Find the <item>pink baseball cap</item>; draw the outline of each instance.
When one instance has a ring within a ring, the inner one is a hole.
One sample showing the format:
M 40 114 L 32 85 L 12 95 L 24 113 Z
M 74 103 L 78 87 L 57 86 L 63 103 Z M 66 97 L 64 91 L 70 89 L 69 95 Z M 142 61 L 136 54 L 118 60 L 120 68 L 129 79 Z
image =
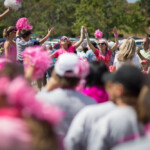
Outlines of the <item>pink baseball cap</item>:
M 147 64 L 149 63 L 145 60 L 142 60 L 141 64 Z
M 76 54 L 72 53 L 66 53 L 64 54 L 63 54 L 59 56 L 57 61 L 55 65 L 55 71 L 59 76 L 72 77 L 83 78 L 87 76 L 89 72 L 89 63 L 86 61 L 80 60 L 80 59 Z

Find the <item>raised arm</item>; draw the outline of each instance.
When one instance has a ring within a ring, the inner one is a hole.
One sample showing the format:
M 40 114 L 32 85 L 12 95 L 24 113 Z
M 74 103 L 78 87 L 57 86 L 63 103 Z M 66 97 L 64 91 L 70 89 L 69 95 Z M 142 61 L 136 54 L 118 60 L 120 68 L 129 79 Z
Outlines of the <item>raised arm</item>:
M 118 43 L 118 34 L 116 26 L 115 28 L 114 26 L 113 30 L 115 38 L 115 43 L 110 50 L 113 52 L 117 49 Z
M 76 42 L 74 46 L 76 47 L 74 48 L 78 48 L 81 44 L 83 42 L 84 36 L 84 27 L 82 25 L 81 30 L 80 40 L 77 42 Z
M 48 33 L 47 34 L 44 38 L 39 41 L 40 44 L 44 43 L 49 37 L 52 33 L 54 31 L 54 27 L 50 28 L 52 29 L 48 29 Z
M 87 45 L 88 44 L 90 48 L 93 52 L 94 53 L 96 49 L 91 43 L 87 32 L 87 30 L 84 26 L 85 36 L 87 41 Z
M 0 21 L 9 13 L 11 9 L 9 7 L 7 10 L 3 12 L 0 16 Z

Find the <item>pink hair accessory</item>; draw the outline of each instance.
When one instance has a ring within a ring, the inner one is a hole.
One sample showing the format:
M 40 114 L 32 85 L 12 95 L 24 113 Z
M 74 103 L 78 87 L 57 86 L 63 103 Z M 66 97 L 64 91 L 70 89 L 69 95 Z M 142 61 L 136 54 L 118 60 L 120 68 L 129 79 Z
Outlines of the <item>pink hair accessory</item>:
M 22 7 L 21 2 L 20 0 L 5 0 L 4 3 L 5 7 L 8 8 L 9 7 L 13 9 L 13 10 L 17 10 Z
M 11 62 L 9 59 L 5 58 L 0 58 L 0 72 L 6 64 Z
M 114 33 L 114 37 L 118 38 L 116 37 L 118 37 L 118 33 Z
M 21 18 L 17 21 L 16 25 L 16 28 L 21 31 L 24 29 L 32 30 L 33 28 L 30 24 L 28 19 L 24 17 L 25 18 Z
M 54 125 L 58 123 L 60 123 L 59 122 L 64 114 L 60 109 L 54 106 L 47 105 L 44 103 L 35 99 L 35 92 L 28 84 L 24 78 L 20 77 L 18 77 L 12 81 L 8 87 L 7 91 L 8 99 L 10 105 L 16 107 L 21 110 L 23 116 L 36 118 L 38 120 L 44 120 Z
M 97 31 L 96 29 L 94 36 L 96 37 L 94 38 L 101 39 L 103 35 L 103 34 L 99 29 Z
M 44 51 L 44 49 L 43 51 L 44 47 L 38 46 L 34 47 L 30 47 L 26 48 L 24 52 L 22 52 L 22 55 L 24 59 L 24 63 L 25 71 L 29 68 L 27 67 L 33 66 L 34 68 L 33 78 L 36 79 L 43 77 L 43 76 L 46 71 L 50 66 L 50 65 L 52 62 L 51 57 L 50 59 L 48 51 Z

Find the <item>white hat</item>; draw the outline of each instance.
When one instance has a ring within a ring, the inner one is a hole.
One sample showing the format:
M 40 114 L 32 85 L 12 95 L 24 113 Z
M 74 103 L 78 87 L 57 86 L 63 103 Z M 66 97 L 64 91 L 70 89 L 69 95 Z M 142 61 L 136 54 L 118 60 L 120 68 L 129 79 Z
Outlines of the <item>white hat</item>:
M 89 63 L 82 60 L 80 60 L 80 59 L 76 54 L 72 53 L 67 53 L 60 55 L 55 65 L 55 72 L 60 76 L 70 77 L 74 77 L 81 78 L 87 76 L 89 72 Z

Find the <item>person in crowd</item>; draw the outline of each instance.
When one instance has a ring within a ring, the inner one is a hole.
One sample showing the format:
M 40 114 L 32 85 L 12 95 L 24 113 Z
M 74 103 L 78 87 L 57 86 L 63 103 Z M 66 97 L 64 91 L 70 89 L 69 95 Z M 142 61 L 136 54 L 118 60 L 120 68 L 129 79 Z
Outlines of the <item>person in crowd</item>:
M 136 55 L 136 51 L 137 49 L 135 41 L 133 38 L 128 38 L 127 40 L 123 42 L 124 43 L 120 46 L 119 50 L 120 49 L 116 56 L 115 55 L 114 63 L 114 67 L 115 65 L 117 70 L 120 66 L 121 66 L 126 63 L 129 63 L 134 65 L 138 67 L 139 68 L 141 68 L 141 65 L 139 59 Z
M 141 64 L 142 68 L 142 72 L 145 74 L 148 74 L 149 70 L 149 64 L 146 60 L 142 60 Z
M 84 32 L 83 28 L 84 28 L 82 25 L 81 30 L 80 40 L 74 44 L 70 41 L 68 37 L 64 36 L 61 37 L 60 42 L 61 48 L 57 50 L 52 54 L 50 55 L 52 58 L 56 58 L 60 55 L 64 53 L 74 53 L 77 48 L 82 44 L 84 37 Z
M 72 120 L 79 111 L 80 110 L 87 105 L 96 104 L 94 100 L 89 97 L 84 95 L 79 92 L 75 91 L 75 89 L 77 85 L 82 77 L 84 78 L 88 73 L 89 68 L 88 67 L 88 62 L 81 62 L 81 61 L 77 55 L 73 53 L 68 53 L 60 55 L 56 63 L 53 71 L 52 76 L 46 87 L 47 88 L 43 88 L 42 91 L 37 94 L 37 97 L 40 101 L 40 99 L 44 99 L 46 104 L 54 104 L 58 106 L 65 112 L 65 116 L 64 118 L 57 128 L 57 132 L 63 139 L 66 134 Z
M 150 104 L 150 91 L 149 87 L 145 86 L 142 89 L 139 99 L 138 108 L 138 113 L 139 121 L 144 124 L 144 130 L 143 128 L 144 135 L 143 137 L 137 140 L 133 141 L 117 146 L 112 150 L 148 150 L 150 147 L 150 141 L 149 143 L 150 139 L 150 108 L 149 110 Z
M 6 10 L 1 14 L 0 15 L 0 22 L 11 10 L 11 8 L 9 8 Z
M 17 31 L 17 37 L 16 41 L 17 49 L 17 61 L 19 64 L 23 64 L 23 58 L 21 54 L 25 49 L 25 48 L 36 45 L 39 45 L 43 43 L 47 40 L 54 30 L 54 28 L 50 28 L 52 29 L 48 29 L 48 33 L 47 34 L 44 38 L 39 41 L 31 41 L 30 39 L 32 32 L 31 30 L 26 29 L 22 30 L 20 34 L 21 34 L 21 37 L 19 37 L 19 31 Z
M 17 51 L 16 48 L 16 41 L 15 43 L 14 39 L 16 36 L 16 31 L 17 31 L 15 27 L 13 26 L 11 26 L 9 27 L 5 29 L 4 29 L 3 33 L 3 37 L 7 39 L 4 44 L 4 47 L 5 57 L 9 59 L 14 62 L 16 62 Z
M 143 41 L 142 45 L 143 49 L 142 50 L 138 49 L 137 53 L 140 59 L 140 61 L 145 60 L 149 62 L 150 64 L 150 53 L 149 49 L 150 41 L 148 37 L 146 38 L 144 38 Z
M 137 100 L 137 96 L 139 92 L 142 87 L 143 81 L 143 76 L 140 70 L 139 70 L 133 66 L 124 66 L 118 70 L 113 76 L 114 81 L 107 81 L 108 79 L 107 74 L 104 75 L 103 80 L 106 81 L 106 87 L 109 97 L 111 101 L 97 105 L 88 106 L 80 111 L 73 120 L 65 139 L 65 145 L 67 150 L 97 149 L 110 149 L 115 145 L 124 141 L 126 136 L 130 137 L 134 133 L 140 134 L 137 125 L 136 115 L 134 109 L 126 104 L 123 104 L 121 99 L 135 106 Z M 133 136 L 129 139 L 137 138 Z M 130 81 L 131 77 L 135 80 Z M 135 77 L 136 74 L 136 79 Z M 118 122 L 119 119 L 119 124 Z M 131 122 L 131 127 L 130 125 Z
M 138 103 L 138 97 L 141 90 L 144 84 L 144 76 L 141 72 L 141 70 L 134 66 L 131 66 L 125 65 L 119 69 L 116 73 L 112 74 L 108 74 L 104 76 L 104 81 L 109 82 L 111 81 L 112 83 L 111 87 L 108 88 L 108 92 L 111 100 L 116 102 L 117 108 L 110 113 L 106 116 L 98 120 L 96 124 L 93 127 L 90 136 L 88 146 L 88 150 L 108 150 L 112 149 L 115 145 L 140 138 L 141 134 L 137 117 L 136 111 L 136 107 Z
M 89 46 L 88 47 L 88 51 L 86 53 L 86 57 L 85 55 L 86 60 L 90 62 L 90 63 L 94 61 L 96 61 L 96 57 L 92 50 L 91 50 Z M 97 43 L 93 41 L 91 41 L 91 43 L 97 50 L 98 48 L 97 47 Z
M 106 64 L 109 68 L 110 64 L 110 59 L 112 54 L 117 48 L 118 42 L 118 38 L 117 29 L 116 27 L 113 29 L 115 37 L 115 42 L 116 42 L 113 47 L 109 49 L 108 42 L 106 40 L 102 39 L 100 39 L 98 43 L 98 48 L 100 49 L 95 48 L 91 43 L 89 39 L 88 32 L 87 34 L 87 30 L 88 29 L 84 28 L 85 34 L 87 41 L 87 42 L 89 46 L 92 50 L 96 57 L 97 62 L 98 61 L 101 61 L 105 63 L 106 63 Z
M 86 85 L 82 92 L 84 94 L 96 100 L 97 103 L 101 103 L 109 101 L 108 100 L 108 95 L 106 91 L 105 92 L 104 84 L 102 80 L 102 76 L 109 71 L 108 70 L 108 69 L 106 65 L 102 62 L 95 62 L 97 61 L 90 63 L 90 72 L 86 78 Z

